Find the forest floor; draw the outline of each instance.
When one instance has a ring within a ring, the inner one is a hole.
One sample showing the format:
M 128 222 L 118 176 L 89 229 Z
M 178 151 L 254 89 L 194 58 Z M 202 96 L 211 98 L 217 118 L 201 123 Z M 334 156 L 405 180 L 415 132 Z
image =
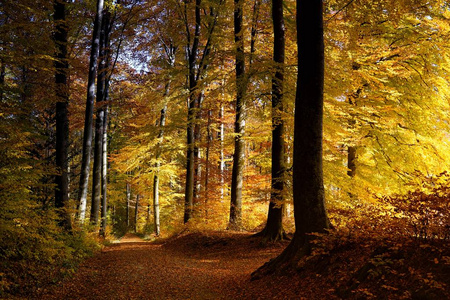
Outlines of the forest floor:
M 251 273 L 270 259 L 278 255 L 290 242 L 286 241 L 262 246 L 259 238 L 253 237 L 249 233 L 227 232 L 204 232 L 202 233 L 186 233 L 162 241 L 146 242 L 134 235 L 128 234 L 118 243 L 107 246 L 97 255 L 83 263 L 74 276 L 51 288 L 42 291 L 31 298 L 46 299 L 338 299 L 342 298 L 361 299 L 375 298 L 380 299 L 448 299 L 450 282 L 450 253 L 440 247 L 417 247 L 413 245 L 399 253 L 398 249 L 369 249 L 370 247 L 347 244 L 330 254 L 321 254 L 306 262 L 295 272 L 281 276 L 267 276 L 261 279 L 251 281 Z

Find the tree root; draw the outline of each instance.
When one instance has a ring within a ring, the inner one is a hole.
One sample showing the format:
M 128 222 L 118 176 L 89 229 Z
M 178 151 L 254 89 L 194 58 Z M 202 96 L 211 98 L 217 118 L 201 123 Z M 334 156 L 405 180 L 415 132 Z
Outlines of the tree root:
M 298 264 L 301 259 L 305 256 L 311 254 L 311 246 L 309 242 L 305 239 L 298 238 L 294 234 L 294 237 L 291 242 L 285 250 L 277 257 L 273 259 L 266 263 L 251 274 L 251 280 L 256 280 L 260 279 L 265 276 L 273 274 L 277 274 L 282 275 L 287 274 L 292 271 L 296 271 L 298 268 Z

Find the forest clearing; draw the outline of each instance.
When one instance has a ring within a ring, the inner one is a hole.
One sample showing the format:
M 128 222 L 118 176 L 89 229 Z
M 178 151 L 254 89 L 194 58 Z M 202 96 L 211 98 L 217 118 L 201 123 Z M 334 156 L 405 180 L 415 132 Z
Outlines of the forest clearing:
M 443 0 L 1 0 L 0 5 L 0 298 L 79 299 L 450 299 L 450 69 L 450 2 Z

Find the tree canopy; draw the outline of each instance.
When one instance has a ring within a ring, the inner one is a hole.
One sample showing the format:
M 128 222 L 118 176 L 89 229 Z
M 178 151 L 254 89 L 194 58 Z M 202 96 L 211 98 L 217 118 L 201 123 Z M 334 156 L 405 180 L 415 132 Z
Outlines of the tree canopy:
M 86 235 L 119 236 L 131 230 L 147 236 L 167 236 L 183 230 L 230 230 L 262 232 L 273 231 L 264 241 L 285 239 L 287 234 L 302 231 L 307 235 L 341 231 L 352 226 L 396 223 L 400 234 L 448 239 L 449 207 L 447 196 L 449 170 L 450 52 L 448 45 L 450 9 L 448 1 L 403 0 L 253 1 L 194 0 L 49 1 L 3 0 L 0 7 L 0 259 L 0 295 L 18 288 L 13 283 L 20 277 L 14 268 L 22 267 L 36 255 L 63 265 L 65 260 L 80 259 L 94 248 Z M 311 205 L 309 188 L 320 192 L 319 206 Z M 319 25 L 309 12 L 313 10 L 324 20 Z M 317 213 L 299 221 L 300 211 Z M 268 211 L 277 212 L 276 221 L 268 217 Z

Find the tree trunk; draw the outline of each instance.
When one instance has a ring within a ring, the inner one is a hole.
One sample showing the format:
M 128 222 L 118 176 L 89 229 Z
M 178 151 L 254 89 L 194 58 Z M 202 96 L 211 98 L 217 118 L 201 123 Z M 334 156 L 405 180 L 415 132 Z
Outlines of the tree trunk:
M 199 122 L 195 122 L 194 131 L 194 190 L 193 194 L 194 206 L 198 206 L 201 192 L 201 179 L 202 175 L 201 156 L 200 141 L 201 143 L 201 128 Z M 200 93 L 196 102 L 196 109 L 197 113 L 195 117 L 197 121 L 202 119 L 201 111 L 202 107 L 202 103 L 204 99 L 204 95 L 202 90 Z
M 197 91 L 196 68 L 197 55 L 199 42 L 201 21 L 201 7 L 200 9 L 201 0 L 196 0 L 195 13 L 195 23 L 194 38 L 192 42 L 192 48 L 188 39 L 188 46 L 187 44 L 188 56 L 189 82 L 189 91 L 190 93 L 188 101 L 187 135 L 187 152 L 186 177 L 185 200 L 184 223 L 187 223 L 192 217 L 194 194 L 194 182 L 195 184 L 194 176 L 195 168 L 194 145 L 195 108 L 196 106 Z M 187 36 L 190 37 L 189 24 L 186 23 Z
M 135 210 L 135 221 L 134 232 L 137 233 L 138 227 L 138 218 L 139 206 L 139 202 L 140 198 L 139 193 L 136 197 Z
M 107 140 L 108 108 L 106 105 L 104 115 L 103 131 L 102 152 L 102 175 L 101 182 L 102 186 L 101 216 L 101 222 L 100 235 L 104 237 L 106 233 L 107 219 L 107 189 L 108 171 L 107 150 L 108 142 Z M 108 101 L 108 96 L 106 96 L 106 101 Z
M 284 121 L 282 115 L 284 111 L 283 106 L 283 89 L 284 71 L 285 49 L 285 29 L 283 15 L 283 0 L 272 0 L 272 11 L 274 34 L 274 50 L 273 58 L 275 66 L 275 73 L 272 79 L 272 163 L 271 196 L 266 226 L 260 234 L 265 242 L 270 241 L 283 240 L 284 232 L 282 224 L 284 199 L 284 184 L 286 168 L 285 164 Z
M 102 199 L 102 185 L 103 163 L 103 142 L 105 131 L 104 125 L 106 124 L 105 115 L 106 110 L 107 66 L 107 60 L 106 45 L 109 23 L 109 14 L 106 9 L 101 13 L 103 14 L 101 26 L 99 44 L 100 44 L 99 51 L 99 68 L 97 76 L 97 92 L 96 99 L 97 107 L 95 127 L 94 157 L 93 174 L 92 200 L 90 221 L 94 226 L 98 225 L 100 206 Z
M 5 83 L 6 67 L 4 60 L 2 59 L 0 59 L 1 66 L 0 67 L 0 101 L 3 101 L 4 90 L 5 86 L 4 87 Z M 56 11 L 56 8 L 55 9 Z
M 92 134 L 93 116 L 95 92 L 95 79 L 97 71 L 97 62 L 99 53 L 100 31 L 102 22 L 103 0 L 97 0 L 97 10 L 94 25 L 91 47 L 89 70 L 88 79 L 86 108 L 83 140 L 82 159 L 82 163 L 80 176 L 79 195 L 80 209 L 79 218 L 82 223 L 85 219 L 87 196 L 90 163 L 90 158 L 92 143 Z
M 56 46 L 55 74 L 56 94 L 57 98 L 56 109 L 56 166 L 58 170 L 58 174 L 55 178 L 56 189 L 55 192 L 55 207 L 60 208 L 60 223 L 68 232 L 72 229 L 70 213 L 68 209 L 69 199 L 68 161 L 69 133 L 68 105 L 69 101 L 69 95 L 67 79 L 68 66 L 67 55 L 67 44 L 68 28 L 66 22 L 66 0 L 54 0 L 54 20 L 56 25 L 56 29 L 54 35 L 54 39 Z M 2 80 L 4 80 L 4 64 L 2 64 Z
M 357 151 L 357 147 L 354 145 L 350 146 L 348 146 L 347 159 L 348 159 L 347 164 L 347 174 L 350 178 L 354 178 L 356 175 L 356 171 Z M 359 96 L 362 91 L 362 88 L 360 88 L 353 94 L 348 96 L 348 101 L 349 105 L 354 106 L 358 105 L 357 104 L 357 100 Z M 350 115 L 349 125 L 350 129 L 354 128 L 356 123 L 353 112 L 351 112 Z M 351 199 L 355 198 L 355 194 L 350 191 L 348 193 Z
M 231 192 L 230 215 L 228 228 L 232 230 L 242 230 L 242 197 L 243 177 L 245 154 L 245 146 L 243 138 L 245 127 L 245 97 L 246 89 L 245 64 L 243 29 L 243 0 L 235 0 L 234 17 L 234 31 L 236 50 L 236 102 L 235 139 L 235 151 L 233 157 L 233 164 L 231 188 Z
M 111 68 L 111 62 L 110 39 L 111 31 L 113 23 L 111 20 L 111 13 L 106 9 L 104 18 L 105 30 L 104 48 L 105 66 L 105 73 L 111 72 L 106 76 L 105 74 L 104 85 L 105 85 L 104 98 L 105 103 L 103 108 L 104 108 L 103 130 L 102 153 L 102 180 L 101 178 L 102 185 L 101 222 L 101 226 L 100 233 L 103 237 L 106 233 L 107 219 L 107 213 L 108 207 L 107 202 L 108 165 L 108 130 L 109 98 L 110 79 L 113 71 Z M 116 50 L 119 51 L 119 48 Z
M 220 159 L 219 163 L 220 179 L 220 184 L 221 188 L 220 189 L 221 201 L 223 201 L 224 197 L 224 182 L 225 184 L 224 177 L 224 171 L 225 167 L 224 156 L 224 128 L 223 115 L 224 111 L 223 104 L 222 106 L 221 104 L 219 113 L 220 123 L 219 139 L 220 141 Z
M 252 20 L 251 31 L 250 50 L 250 54 L 249 65 L 252 65 L 253 63 L 254 58 L 254 54 L 256 50 L 255 46 L 256 42 L 256 38 L 258 30 L 257 31 L 258 27 L 257 25 L 259 18 L 259 10 L 261 5 L 261 1 L 260 0 L 256 0 L 254 1 L 253 10 Z
M 208 110 L 207 132 L 207 142 L 205 158 L 206 162 L 205 163 L 205 195 L 204 199 L 205 211 L 205 219 L 207 223 L 208 217 L 208 201 L 209 185 L 210 163 L 210 150 L 213 137 L 211 130 L 211 123 L 212 109 Z
M 160 235 L 160 216 L 159 193 L 159 176 L 160 160 L 161 152 L 160 147 L 163 141 L 165 121 L 166 119 L 167 105 L 166 103 L 161 111 L 159 126 L 160 130 L 158 136 L 158 148 L 156 154 L 156 171 L 154 176 L 153 191 L 153 197 L 155 234 L 158 236 Z M 177 48 L 171 43 L 168 45 L 164 44 L 165 50 L 167 57 L 167 61 L 170 68 L 174 67 L 175 63 L 175 56 Z M 171 79 L 170 77 L 166 84 L 163 96 L 164 98 L 168 97 L 170 92 Z
M 156 161 L 157 159 L 156 168 L 156 172 L 154 176 L 153 193 L 154 218 L 155 232 L 157 236 L 160 234 L 160 216 L 159 193 L 159 175 L 158 175 L 160 164 L 159 160 L 161 152 L 158 148 L 157 153 Z M 160 131 L 158 135 L 159 144 L 161 144 L 163 138 L 167 107 L 165 106 L 161 111 L 160 122 L 159 127 L 160 125 Z M 168 96 L 170 86 L 167 83 L 166 87 L 165 96 Z
M 127 230 L 129 229 L 130 223 L 130 219 L 129 214 L 130 209 L 131 191 L 131 185 L 132 184 L 128 183 L 126 185 L 126 220 Z
M 278 257 L 266 264 L 252 274 L 254 279 L 276 271 L 281 272 L 286 268 L 294 268 L 297 262 L 304 256 L 309 254 L 313 245 L 311 241 L 314 237 L 309 234 L 316 232 L 323 233 L 331 227 L 327 214 L 324 201 L 323 173 L 322 164 L 322 148 L 323 98 L 324 60 L 322 0 L 297 0 L 297 28 L 298 50 L 298 68 L 297 89 L 295 107 L 294 150 L 293 175 L 294 211 L 296 230 L 294 237 L 289 245 Z

